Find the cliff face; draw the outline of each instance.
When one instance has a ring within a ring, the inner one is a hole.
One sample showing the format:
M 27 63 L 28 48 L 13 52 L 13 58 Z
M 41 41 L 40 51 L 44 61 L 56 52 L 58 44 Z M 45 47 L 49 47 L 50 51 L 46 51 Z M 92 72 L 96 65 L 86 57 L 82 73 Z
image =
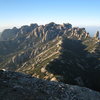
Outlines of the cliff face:
M 100 100 L 100 93 L 96 92 L 86 88 L 82 87 L 74 86 L 70 85 L 57 82 L 51 82 L 35 78 L 28 75 L 26 75 L 19 73 L 15 72 L 7 71 L 0 70 L 0 99 L 3 100 Z
M 72 25 L 68 23 L 69 24 L 64 24 L 62 25 L 51 22 L 51 23 L 44 25 L 31 24 L 30 26 L 23 26 L 19 29 L 15 28 L 11 29 L 7 32 L 7 30 L 4 31 L 1 36 L 3 41 L 0 41 L 0 69 L 4 69 L 9 70 L 26 73 L 31 75 L 34 77 L 41 78 L 47 80 L 53 80 L 71 84 L 76 84 L 81 86 L 85 86 L 96 90 L 100 90 L 100 78 L 99 80 L 100 72 L 100 45 L 100 41 L 97 37 L 98 34 L 94 37 L 93 38 L 88 35 L 90 34 L 86 32 L 85 28 L 72 27 Z
M 25 41 L 23 42 L 27 41 L 27 39 L 31 40 L 34 39 L 42 42 L 46 41 L 46 42 L 51 40 L 58 36 L 63 36 L 61 35 L 66 34 L 70 37 L 68 38 L 73 37 L 77 37 L 75 38 L 82 40 L 80 39 L 89 37 L 89 33 L 86 32 L 85 28 L 80 28 L 76 27 L 72 28 L 72 25 L 68 23 L 66 25 L 65 23 L 61 25 L 60 24 L 56 24 L 52 22 L 50 23 L 45 25 L 41 25 L 39 26 L 36 24 L 32 24 L 29 26 L 25 25 L 27 26 L 22 26 L 22 27 L 18 29 L 15 27 L 12 29 L 7 29 L 3 31 L 1 36 L 2 40 L 17 40 L 17 42 L 20 42 L 23 41 L 21 42 Z

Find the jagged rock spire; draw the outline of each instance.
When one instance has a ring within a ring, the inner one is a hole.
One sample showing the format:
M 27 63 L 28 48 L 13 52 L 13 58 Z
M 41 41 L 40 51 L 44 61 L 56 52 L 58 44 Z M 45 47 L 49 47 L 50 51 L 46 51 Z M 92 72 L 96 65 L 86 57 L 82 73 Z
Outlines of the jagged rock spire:
M 99 40 L 99 31 L 97 31 L 94 36 L 94 38 L 98 38 Z

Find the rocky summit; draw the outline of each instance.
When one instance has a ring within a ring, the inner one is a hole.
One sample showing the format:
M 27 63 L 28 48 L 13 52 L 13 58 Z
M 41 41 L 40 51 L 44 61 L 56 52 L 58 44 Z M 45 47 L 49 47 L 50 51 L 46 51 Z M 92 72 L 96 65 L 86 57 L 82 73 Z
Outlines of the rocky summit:
M 27 75 L 16 72 L 0 70 L 0 100 L 100 100 L 100 93 L 94 91 L 87 88 L 76 86 L 74 86 L 66 84 L 59 82 L 55 82 L 53 81 L 51 82 L 40 79 L 35 78 L 30 76 L 31 75 Z
M 31 75 L 33 77 L 34 77 L 50 81 L 62 82 L 66 84 L 76 85 L 89 88 L 93 90 L 100 91 L 100 43 L 99 32 L 98 30 L 94 36 L 95 37 L 91 37 L 88 32 L 86 32 L 85 28 L 73 27 L 70 23 L 58 24 L 57 24 L 53 22 L 50 23 L 45 25 L 31 24 L 30 26 L 26 25 L 22 26 L 23 27 L 17 28 L 15 27 L 11 29 L 7 29 L 2 32 L 0 39 L 0 69 L 3 70 L 18 72 Z M 58 83 L 52 82 L 56 84 Z

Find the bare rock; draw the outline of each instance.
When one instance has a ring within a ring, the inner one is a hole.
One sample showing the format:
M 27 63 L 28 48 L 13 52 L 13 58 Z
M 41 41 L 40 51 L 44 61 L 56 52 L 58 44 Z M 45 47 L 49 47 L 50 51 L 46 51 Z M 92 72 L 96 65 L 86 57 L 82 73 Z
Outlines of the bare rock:
M 100 100 L 100 93 L 94 91 L 87 88 L 75 86 L 70 85 L 57 82 L 51 82 L 35 78 L 30 77 L 32 76 L 22 74 L 20 73 L 15 72 L 7 71 L 0 70 L 0 100 Z

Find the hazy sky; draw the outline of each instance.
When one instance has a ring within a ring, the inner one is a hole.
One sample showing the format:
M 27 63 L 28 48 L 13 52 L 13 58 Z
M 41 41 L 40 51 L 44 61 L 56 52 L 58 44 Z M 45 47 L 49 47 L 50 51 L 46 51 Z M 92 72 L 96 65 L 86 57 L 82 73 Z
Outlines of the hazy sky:
M 76 26 L 76 25 L 79 26 L 79 25 L 84 26 L 99 26 L 100 24 L 100 0 L 0 0 L 0 30 L 3 30 L 1 29 L 10 27 L 14 26 L 18 26 L 26 24 L 34 23 L 43 24 L 51 22 L 61 23 L 66 23 L 68 22 Z

